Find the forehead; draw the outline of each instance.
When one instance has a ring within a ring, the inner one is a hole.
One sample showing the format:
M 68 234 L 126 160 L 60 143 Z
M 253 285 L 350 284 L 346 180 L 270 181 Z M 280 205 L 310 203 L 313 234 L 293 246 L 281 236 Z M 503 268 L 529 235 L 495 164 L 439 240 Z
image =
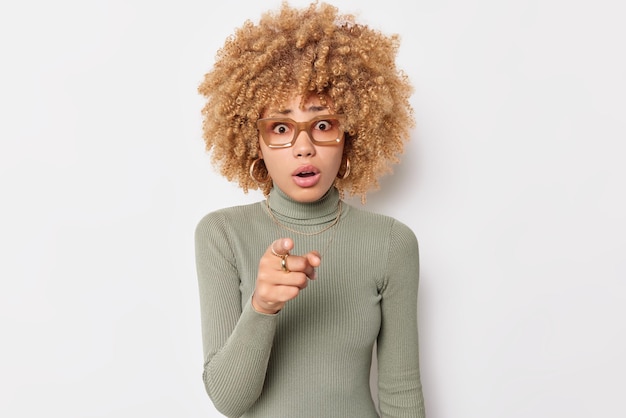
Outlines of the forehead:
M 292 114 L 295 112 L 302 112 L 313 113 L 326 112 L 330 109 L 328 103 L 323 102 L 317 95 L 311 95 L 303 100 L 301 96 L 297 96 L 286 102 L 277 105 L 269 106 L 264 113 L 265 117 L 276 115 L 287 115 Z

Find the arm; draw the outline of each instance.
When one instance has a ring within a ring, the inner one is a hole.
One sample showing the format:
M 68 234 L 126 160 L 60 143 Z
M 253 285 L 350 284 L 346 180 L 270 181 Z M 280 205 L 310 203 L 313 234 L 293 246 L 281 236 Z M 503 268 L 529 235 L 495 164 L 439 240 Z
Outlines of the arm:
M 257 312 L 252 308 L 250 300 L 245 301 L 243 311 L 239 287 L 240 281 L 235 258 L 229 239 L 229 228 L 224 216 L 218 213 L 213 213 L 205 217 L 197 226 L 195 236 L 197 273 L 198 273 L 203 343 L 205 357 L 203 379 L 207 393 L 219 411 L 228 416 L 240 416 L 258 399 L 263 387 L 267 367 L 277 323 L 277 315 L 268 315 Z
M 382 318 L 381 328 L 377 342 L 379 403 L 382 418 L 416 417 L 424 418 L 425 414 L 419 367 L 417 320 L 417 296 L 419 276 L 419 263 L 418 244 L 414 234 L 409 228 L 398 222 L 394 222 L 390 235 L 390 243 L 385 282 L 382 292 L 381 308 Z

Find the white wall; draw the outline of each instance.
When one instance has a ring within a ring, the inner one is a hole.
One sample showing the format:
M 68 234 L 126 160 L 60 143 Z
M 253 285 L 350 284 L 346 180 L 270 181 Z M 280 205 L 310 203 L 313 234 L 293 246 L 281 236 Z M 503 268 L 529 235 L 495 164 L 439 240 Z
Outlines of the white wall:
M 624 417 L 626 287 L 625 156 L 626 75 L 624 9 L 621 0 L 421 1 L 388 0 L 377 3 L 345 0 L 334 3 L 376 27 L 403 35 L 400 63 L 415 83 L 414 103 L 418 124 L 401 165 L 368 200 L 368 207 L 400 218 L 414 229 L 421 243 L 422 276 L 419 308 L 423 383 L 430 418 Z M 34 0 L 0 6 L 0 191 L 2 198 L 0 224 L 0 330 L 0 415 L 6 417 L 217 417 L 201 383 L 202 360 L 192 230 L 202 214 L 217 208 L 261 199 L 260 194 L 245 195 L 212 172 L 200 136 L 200 99 L 195 89 L 225 37 L 245 20 L 279 4 L 279 0 L 224 2 L 184 0 L 175 2 Z

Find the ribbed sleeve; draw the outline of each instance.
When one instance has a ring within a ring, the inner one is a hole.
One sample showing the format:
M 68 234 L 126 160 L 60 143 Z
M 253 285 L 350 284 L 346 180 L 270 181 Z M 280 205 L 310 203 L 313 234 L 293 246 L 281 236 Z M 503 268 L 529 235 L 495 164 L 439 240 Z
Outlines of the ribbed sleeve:
M 389 245 L 386 272 L 381 302 L 382 322 L 377 344 L 378 368 L 379 407 L 383 418 L 392 417 L 420 418 L 425 416 L 419 368 L 417 321 L 417 297 L 419 270 L 418 244 L 414 233 L 404 225 L 395 221 L 389 233 Z
M 198 272 L 205 360 L 203 378 L 206 390 L 217 409 L 227 416 L 238 417 L 244 414 L 258 398 L 262 389 L 277 322 L 275 315 L 264 315 L 253 310 L 249 299 L 242 305 L 239 275 L 229 236 L 228 225 L 222 213 L 213 213 L 205 217 L 196 228 L 196 254 Z

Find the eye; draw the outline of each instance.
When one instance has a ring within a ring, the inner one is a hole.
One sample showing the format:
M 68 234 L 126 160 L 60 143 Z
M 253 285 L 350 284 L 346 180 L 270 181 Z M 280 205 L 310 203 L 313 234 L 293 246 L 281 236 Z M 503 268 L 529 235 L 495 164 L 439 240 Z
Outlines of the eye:
M 290 129 L 289 125 L 284 123 L 276 123 L 274 124 L 273 124 L 271 129 L 272 133 L 280 135 L 288 133 Z
M 317 121 L 314 125 L 313 128 L 320 131 L 326 131 L 332 129 L 333 125 L 331 121 L 327 120 L 319 120 L 321 121 Z

